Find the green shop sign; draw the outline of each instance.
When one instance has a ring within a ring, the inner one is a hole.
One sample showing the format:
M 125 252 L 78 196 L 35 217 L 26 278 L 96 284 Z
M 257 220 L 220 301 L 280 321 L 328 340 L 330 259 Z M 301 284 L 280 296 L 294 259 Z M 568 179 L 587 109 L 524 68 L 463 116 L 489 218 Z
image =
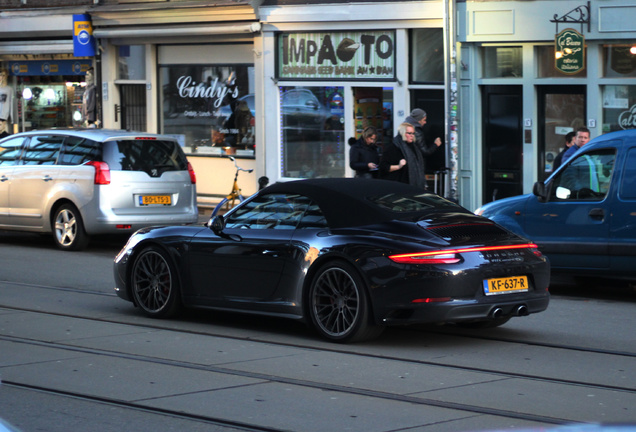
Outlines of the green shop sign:
M 580 33 L 573 29 L 565 29 L 555 36 L 555 65 L 556 69 L 565 74 L 575 74 L 581 71 L 585 68 L 585 45 L 584 36 Z
M 279 79 L 360 80 L 381 80 L 386 81 L 395 79 L 395 31 L 366 31 L 364 32 L 290 33 L 283 33 L 278 38 L 278 50 L 277 75 Z

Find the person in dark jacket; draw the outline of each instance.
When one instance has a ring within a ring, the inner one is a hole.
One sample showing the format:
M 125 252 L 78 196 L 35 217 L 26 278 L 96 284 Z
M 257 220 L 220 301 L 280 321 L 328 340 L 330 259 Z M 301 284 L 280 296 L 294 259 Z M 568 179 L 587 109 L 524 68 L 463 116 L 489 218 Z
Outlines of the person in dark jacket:
M 441 146 L 442 142 L 440 137 L 435 138 L 434 143 L 427 143 L 425 137 L 424 126 L 427 122 L 427 114 L 423 109 L 415 108 L 405 120 L 405 122 L 410 124 L 414 127 L 415 133 L 415 143 L 420 149 L 421 154 L 426 158 L 432 154 Z M 424 167 L 425 171 L 425 161 L 423 161 Z
M 356 177 L 367 178 L 377 178 L 377 171 L 380 158 L 376 144 L 377 136 L 377 130 L 373 127 L 368 127 L 363 130 L 360 139 L 350 138 L 349 143 L 351 146 L 349 155 L 350 162 L 350 166 L 356 173 Z
M 555 157 L 553 164 L 553 172 L 557 170 L 558 167 L 562 164 L 562 160 L 563 156 L 568 149 L 573 145 L 574 145 L 575 132 L 569 132 L 565 137 L 565 145 L 561 152 Z
M 405 122 L 398 127 L 398 133 L 392 142 L 385 148 L 380 161 L 380 178 L 406 183 L 426 189 L 426 178 L 424 170 L 424 155 L 415 141 L 415 127 L 409 123 Z

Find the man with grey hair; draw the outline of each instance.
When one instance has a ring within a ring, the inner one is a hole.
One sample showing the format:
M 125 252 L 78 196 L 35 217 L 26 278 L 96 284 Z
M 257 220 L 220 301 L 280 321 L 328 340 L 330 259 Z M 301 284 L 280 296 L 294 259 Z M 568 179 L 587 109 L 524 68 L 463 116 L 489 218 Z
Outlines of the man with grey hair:
M 405 119 L 405 123 L 409 123 L 414 127 L 415 133 L 415 144 L 424 157 L 429 156 L 432 154 L 441 146 L 442 142 L 440 137 L 435 138 L 434 143 L 426 143 L 423 126 L 427 123 L 427 113 L 422 109 L 416 108 L 411 111 L 409 116 Z M 425 166 L 423 166 L 421 170 L 425 171 Z

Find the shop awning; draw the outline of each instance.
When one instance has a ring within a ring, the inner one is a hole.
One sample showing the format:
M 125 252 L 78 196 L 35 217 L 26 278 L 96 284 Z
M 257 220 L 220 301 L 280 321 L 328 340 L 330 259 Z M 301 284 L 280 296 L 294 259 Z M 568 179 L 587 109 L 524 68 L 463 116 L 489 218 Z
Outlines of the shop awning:
M 260 31 L 261 27 L 260 23 L 256 22 L 250 23 L 213 25 L 191 26 L 153 26 L 140 28 L 131 26 L 121 27 L 98 28 L 93 30 L 93 36 L 97 38 L 120 38 L 143 37 L 155 36 L 162 37 L 200 36 L 231 34 L 255 33 Z
M 23 41 L 7 42 L 0 42 L 0 55 L 23 55 L 27 54 L 31 55 L 48 54 L 73 54 L 73 42 L 71 38 L 67 41 L 48 41 L 44 40 L 27 42 Z

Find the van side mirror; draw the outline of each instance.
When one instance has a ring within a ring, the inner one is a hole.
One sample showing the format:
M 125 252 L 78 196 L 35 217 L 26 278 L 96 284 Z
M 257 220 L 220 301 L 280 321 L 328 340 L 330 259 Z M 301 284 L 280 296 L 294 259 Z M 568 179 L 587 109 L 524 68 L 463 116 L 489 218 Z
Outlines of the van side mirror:
M 533 186 L 533 194 L 539 198 L 540 200 L 545 201 L 547 197 L 545 184 L 542 182 L 535 182 Z

